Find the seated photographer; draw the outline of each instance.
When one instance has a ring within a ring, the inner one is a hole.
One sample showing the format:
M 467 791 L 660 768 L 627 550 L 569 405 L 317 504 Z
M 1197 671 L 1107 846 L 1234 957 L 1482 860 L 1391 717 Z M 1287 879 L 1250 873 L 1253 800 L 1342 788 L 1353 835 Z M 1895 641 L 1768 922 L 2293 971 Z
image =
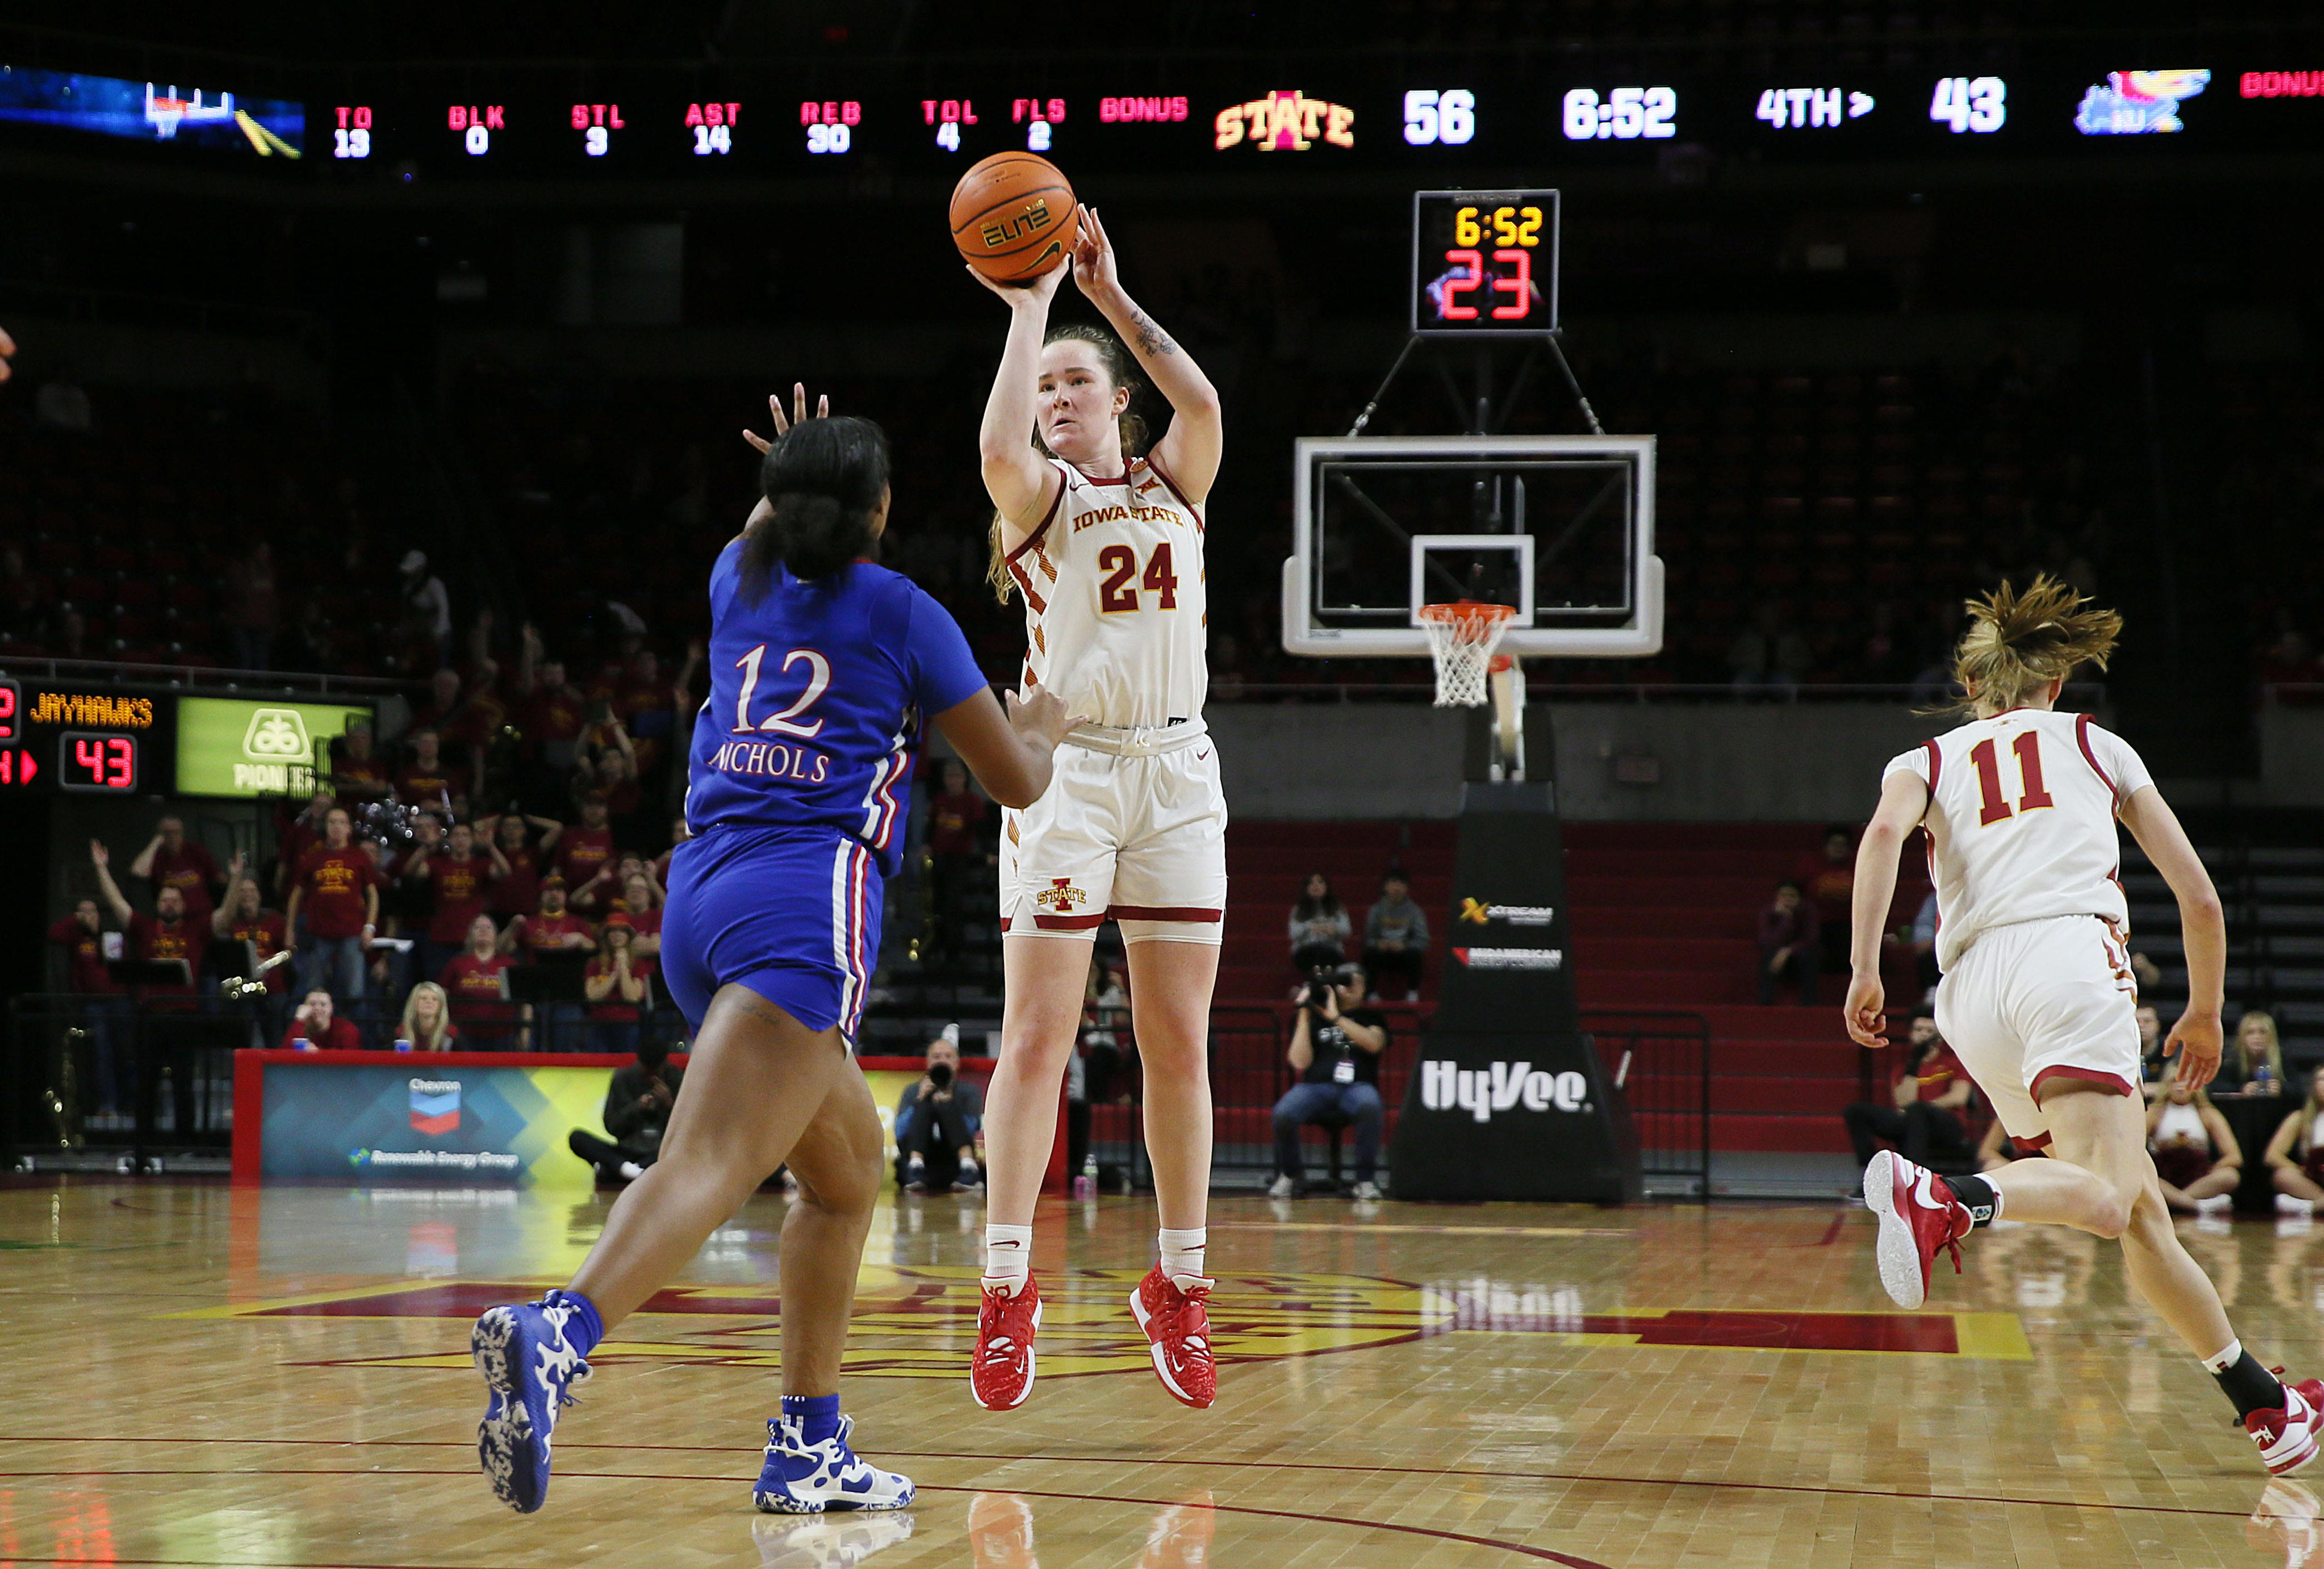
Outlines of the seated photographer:
M 958 1026 L 954 1023 L 927 1047 L 927 1066 L 922 1077 L 905 1089 L 898 1103 L 892 1121 L 898 1148 L 897 1179 L 906 1191 L 923 1194 L 932 1189 L 964 1192 L 973 1188 L 982 1175 L 975 1149 L 982 1124 L 982 1094 L 977 1086 L 958 1077 Z
M 1843 1114 L 1860 1167 L 1870 1162 L 1879 1139 L 1886 1140 L 1908 1159 L 1940 1171 L 1968 1171 L 1978 1160 L 1962 1116 L 1975 1087 L 1929 1015 L 1914 1018 L 1899 1069 L 1892 1085 L 1892 1106 L 1858 1102 L 1844 1108 Z
M 2162 1097 L 2147 1107 L 2148 1147 L 2165 1203 L 2175 1213 L 2213 1216 L 2226 1215 L 2233 1207 L 2233 1195 L 2241 1179 L 2242 1154 L 2233 1131 L 2203 1088 L 2191 1089 L 2180 1081 L 2175 1060 Z
M 1378 1086 L 1380 1061 L 1390 1037 L 1383 1013 L 1364 1005 L 1368 980 L 1361 966 L 1349 962 L 1311 982 L 1302 996 L 1286 1060 L 1300 1078 L 1274 1106 L 1273 1117 L 1278 1175 L 1269 1189 L 1269 1197 L 1293 1197 L 1304 1179 L 1299 1132 L 1306 1123 L 1334 1114 L 1346 1118 L 1356 1129 L 1354 1198 L 1368 1202 L 1380 1197 L 1374 1178 L 1385 1113 Z
M 685 1071 L 669 1064 L 668 1044 L 650 1037 L 639 1044 L 635 1062 L 613 1071 L 601 1118 L 612 1142 L 579 1128 L 568 1133 L 568 1148 L 576 1157 L 595 1166 L 600 1182 L 628 1182 L 655 1162 Z
M 1799 1006 L 1813 1006 L 1821 955 L 1818 912 L 1797 881 L 1787 880 L 1779 884 L 1771 904 L 1758 914 L 1757 930 L 1760 964 L 1757 979 L 1759 1003 L 1774 1005 L 1778 981 L 1788 981 L 1795 986 Z

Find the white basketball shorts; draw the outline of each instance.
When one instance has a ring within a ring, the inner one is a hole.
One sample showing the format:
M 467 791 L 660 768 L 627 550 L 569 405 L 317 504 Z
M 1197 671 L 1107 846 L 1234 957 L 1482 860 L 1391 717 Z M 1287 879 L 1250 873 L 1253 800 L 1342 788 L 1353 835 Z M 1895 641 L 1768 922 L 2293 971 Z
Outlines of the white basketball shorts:
M 1226 891 L 1224 837 L 1227 817 L 1214 743 L 1206 735 L 1190 745 L 1148 755 L 1114 755 L 1068 743 L 1056 749 L 1051 787 L 1032 807 L 1006 814 L 1000 848 L 1000 906 L 1004 933 L 1091 940 L 1108 916 L 1120 922 L 1124 941 L 1163 940 L 1220 944 Z
M 2136 1094 L 2140 1075 L 2140 1042 L 2135 1021 L 2135 985 L 2123 942 L 2110 924 L 2098 917 L 2077 914 L 1990 927 L 1961 955 L 1938 987 L 1936 1018 L 1940 1029 L 2011 1136 L 2023 1148 L 2042 1148 L 2052 1137 L 2037 1097 L 2045 1081 L 2061 1077 L 2084 1080 L 2121 1094 Z

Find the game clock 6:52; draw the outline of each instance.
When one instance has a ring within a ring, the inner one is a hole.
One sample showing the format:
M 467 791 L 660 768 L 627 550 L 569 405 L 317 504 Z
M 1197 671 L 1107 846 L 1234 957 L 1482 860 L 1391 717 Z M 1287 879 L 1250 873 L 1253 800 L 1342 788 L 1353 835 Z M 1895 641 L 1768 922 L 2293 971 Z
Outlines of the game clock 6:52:
M 1556 330 L 1559 201 L 1556 190 L 1416 192 L 1415 201 L 1411 328 L 1416 334 L 1462 337 L 1544 333 Z

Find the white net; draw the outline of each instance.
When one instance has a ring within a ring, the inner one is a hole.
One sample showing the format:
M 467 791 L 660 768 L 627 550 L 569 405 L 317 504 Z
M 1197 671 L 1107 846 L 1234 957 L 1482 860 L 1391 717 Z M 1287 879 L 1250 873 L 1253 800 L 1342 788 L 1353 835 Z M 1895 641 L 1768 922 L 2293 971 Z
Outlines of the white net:
M 1489 669 L 1494 651 L 1516 613 L 1511 606 L 1467 600 L 1423 606 L 1417 614 L 1428 637 L 1437 676 L 1436 706 L 1480 706 L 1487 703 Z

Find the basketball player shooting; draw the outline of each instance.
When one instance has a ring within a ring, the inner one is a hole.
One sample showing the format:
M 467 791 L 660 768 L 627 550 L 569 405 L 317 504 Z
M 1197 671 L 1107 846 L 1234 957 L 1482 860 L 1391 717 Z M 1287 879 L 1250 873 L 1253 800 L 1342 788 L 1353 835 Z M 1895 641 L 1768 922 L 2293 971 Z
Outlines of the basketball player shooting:
M 2221 904 L 2200 860 L 2135 751 L 2086 716 L 2054 712 L 2064 680 L 2085 661 L 2105 667 L 2122 622 L 2046 576 L 1974 602 L 1954 669 L 1975 718 L 1887 763 L 1880 804 L 1859 847 L 1852 908 L 1852 978 L 1844 1009 L 1849 1034 L 1862 1047 L 1886 1046 L 1880 942 L 1904 841 L 1917 826 L 1928 829 L 1940 909 L 1938 1025 L 2017 1145 L 2047 1152 L 1981 1177 L 1942 1177 L 1885 1150 L 1865 1170 L 1865 1201 L 1878 1217 L 1877 1267 L 1891 1298 L 1909 1309 L 1923 1302 L 1935 1254 L 1949 1250 L 1959 1270 L 1960 1240 L 2006 1214 L 2020 1222 L 2065 1225 L 2121 1242 L 2129 1281 L 2215 1377 L 2273 1474 L 2295 1472 L 2316 1457 L 2324 1380 L 2286 1385 L 2239 1344 L 2215 1288 L 2178 1241 L 2147 1146 L 2135 1007 L 2115 823 L 2117 816 L 2172 889 L 2181 912 L 2190 1003 L 2167 1039 L 2181 1081 L 2200 1089 L 2219 1066 L 2226 937 Z
M 1023 595 L 1028 635 L 1024 688 L 1059 692 L 1068 710 L 1094 716 L 1065 737 L 1047 795 L 1005 817 L 1000 870 L 1005 984 L 1002 1043 L 987 1098 L 988 1254 L 971 1383 L 977 1402 L 990 1410 L 1017 1407 L 1031 1391 L 1041 1299 L 1029 1271 L 1031 1224 L 1054 1141 L 1061 1079 L 1078 1034 L 1092 941 L 1109 914 L 1121 924 L 1145 1091 L 1145 1130 L 1159 1207 L 1158 1260 L 1130 1297 L 1162 1383 L 1183 1404 L 1207 1408 L 1216 1389 L 1206 1315 L 1205 1233 L 1213 1119 L 1205 1048 L 1225 896 L 1224 808 L 1217 760 L 1202 717 L 1206 682 L 1203 503 L 1220 467 L 1222 426 L 1219 397 L 1202 370 L 1123 291 L 1109 238 L 1095 212 L 1081 209 L 1071 268 L 1076 285 L 1115 330 L 1047 325 L 1064 266 L 1012 288 L 976 276 L 1010 308 L 1009 334 L 980 432 L 982 478 L 995 507 L 993 577 L 1001 596 Z M 1143 457 L 1130 403 L 1135 365 L 1172 406 L 1169 428 Z

